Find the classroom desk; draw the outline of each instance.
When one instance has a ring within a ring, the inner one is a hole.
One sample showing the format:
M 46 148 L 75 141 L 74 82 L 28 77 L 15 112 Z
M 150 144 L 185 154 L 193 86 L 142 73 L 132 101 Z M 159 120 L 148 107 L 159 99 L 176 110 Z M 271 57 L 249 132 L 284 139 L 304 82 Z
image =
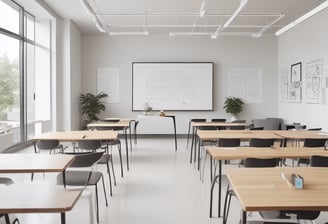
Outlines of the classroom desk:
M 328 189 L 327 168 L 307 167 L 297 167 L 292 168 L 282 167 L 277 167 L 275 168 L 235 168 L 227 171 L 227 176 L 237 197 L 242 205 L 241 223 L 245 224 L 247 216 L 246 214 L 248 211 L 279 210 L 313 210 L 328 211 Z M 281 174 L 282 172 L 288 175 L 295 173 L 300 174 L 304 179 L 304 183 L 305 189 L 301 190 L 296 190 L 288 187 L 286 181 L 282 179 Z
M 192 132 L 192 140 L 190 158 L 190 163 L 192 163 L 192 158 L 193 152 L 194 150 L 194 163 L 196 159 L 196 148 L 197 138 L 196 133 L 198 134 L 199 129 L 203 127 L 223 128 L 241 126 L 245 126 L 243 127 L 249 126 L 245 123 L 241 123 L 227 122 L 191 122 Z M 211 140 L 213 140 L 212 138 Z
M 66 218 L 65 213 L 73 208 L 80 196 L 81 196 L 82 190 L 68 190 L 59 186 L 52 186 L 45 184 L 14 184 L 6 186 L 4 185 L 0 186 L 0 214 L 21 213 L 61 213 L 61 224 L 66 224 Z
M 97 132 L 102 132 L 110 129 L 114 131 L 118 131 L 123 130 L 124 134 L 125 143 L 126 147 L 126 152 L 127 166 L 127 170 L 129 170 L 129 168 L 128 143 L 127 129 L 131 128 L 130 127 L 130 120 L 126 119 L 121 121 L 121 120 L 117 122 L 103 122 L 91 123 L 87 125 L 87 128 L 93 130 L 100 130 Z M 131 135 L 130 137 L 130 142 L 131 140 Z M 131 142 L 131 146 L 132 148 L 132 144 Z
M 156 124 L 153 124 L 157 121 L 158 123 L 158 119 L 166 118 L 170 118 L 172 120 L 173 124 L 173 130 L 175 147 L 175 151 L 177 151 L 177 139 L 176 126 L 176 122 L 175 115 L 173 114 L 166 114 L 162 116 L 156 115 L 138 115 L 137 121 L 138 121 L 141 126 L 144 122 L 149 129 L 150 125 L 151 125 L 152 128 L 150 130 L 154 131 L 155 134 L 157 129 L 158 131 L 160 128 L 161 127 L 157 128 Z M 153 128 L 156 127 L 155 129 Z M 158 126 L 160 126 L 159 124 Z
M 290 159 L 299 158 L 309 158 L 313 155 L 317 155 L 328 156 L 328 151 L 323 148 L 293 147 L 279 147 L 271 148 L 263 147 L 265 148 L 255 147 L 237 147 L 233 148 L 223 147 L 208 147 L 207 150 L 208 153 L 211 157 L 211 162 L 213 158 L 218 161 L 219 170 L 219 174 L 213 179 L 211 188 L 210 207 L 210 217 L 212 217 L 212 207 L 213 193 L 215 185 L 217 178 L 219 181 L 218 204 L 218 211 L 219 217 L 221 214 L 221 196 L 222 192 L 221 188 L 222 174 L 222 160 L 229 160 L 244 159 L 252 157 L 255 158 L 261 158 L 265 159 L 270 158 L 292 158 Z M 212 173 L 212 167 L 211 170 Z
M 81 140 L 112 140 L 117 138 L 118 136 L 118 132 L 116 131 L 90 131 L 84 130 L 82 131 L 61 131 L 47 132 L 33 138 L 34 142 L 36 140 L 55 140 L 73 142 Z
M 296 140 L 309 139 L 328 139 L 328 134 L 327 132 L 317 131 L 299 130 L 291 131 L 282 130 L 278 131 L 275 131 L 276 134 L 286 139 Z
M 198 140 L 199 138 L 198 145 L 198 152 L 197 156 L 198 160 L 198 170 L 200 167 L 200 148 L 203 141 L 217 140 L 222 139 L 249 139 L 253 138 L 266 139 L 272 139 L 281 140 L 284 138 L 276 134 L 274 130 L 198 130 L 197 132 Z M 196 153 L 196 148 L 195 151 Z
M 66 169 L 74 159 L 74 155 L 56 154 L 57 155 L 33 154 L 0 154 L 0 173 L 26 173 L 49 172 L 63 172 L 63 182 L 65 187 L 65 175 L 64 173 Z

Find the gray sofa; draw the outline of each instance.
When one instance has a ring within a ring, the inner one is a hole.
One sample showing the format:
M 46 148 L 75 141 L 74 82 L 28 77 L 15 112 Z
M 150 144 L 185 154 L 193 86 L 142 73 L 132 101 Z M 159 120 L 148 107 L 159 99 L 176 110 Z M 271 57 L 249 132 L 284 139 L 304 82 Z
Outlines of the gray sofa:
M 255 128 L 259 127 L 263 127 L 265 131 L 266 130 L 281 130 L 283 125 L 283 119 L 279 118 L 265 118 L 263 119 L 254 119 L 250 122 L 252 122 L 252 124 L 251 126 Z

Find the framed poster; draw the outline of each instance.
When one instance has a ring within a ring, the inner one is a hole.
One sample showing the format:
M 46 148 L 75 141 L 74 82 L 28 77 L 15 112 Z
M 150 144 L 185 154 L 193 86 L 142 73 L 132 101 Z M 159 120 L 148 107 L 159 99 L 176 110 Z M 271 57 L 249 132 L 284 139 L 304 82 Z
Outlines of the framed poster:
M 293 64 L 291 66 L 290 80 L 291 80 L 289 91 L 289 101 L 292 102 L 299 103 L 301 102 L 302 88 L 301 90 L 302 84 L 301 86 L 302 76 L 302 63 L 300 62 Z
M 321 82 L 322 82 L 323 62 L 322 58 L 319 60 L 314 61 L 306 63 L 306 102 L 309 103 L 314 103 L 318 104 L 322 103 L 323 95 L 323 91 Z
M 291 65 L 291 83 L 296 83 L 301 82 L 302 63 L 300 62 L 296 63 Z

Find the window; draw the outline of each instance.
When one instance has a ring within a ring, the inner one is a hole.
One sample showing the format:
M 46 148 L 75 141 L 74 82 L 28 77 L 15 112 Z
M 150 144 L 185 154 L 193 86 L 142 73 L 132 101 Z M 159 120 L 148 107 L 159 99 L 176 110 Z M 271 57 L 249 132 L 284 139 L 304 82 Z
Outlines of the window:
M 27 140 L 32 138 L 35 134 L 40 132 L 41 126 L 41 120 L 51 120 L 50 105 L 51 99 L 50 90 L 51 60 L 50 31 L 51 24 L 49 20 L 41 20 L 36 22 L 35 17 L 29 13 L 21 6 L 10 0 L 0 0 L 0 134 L 12 133 L 13 137 L 12 144 L 19 143 L 23 143 Z

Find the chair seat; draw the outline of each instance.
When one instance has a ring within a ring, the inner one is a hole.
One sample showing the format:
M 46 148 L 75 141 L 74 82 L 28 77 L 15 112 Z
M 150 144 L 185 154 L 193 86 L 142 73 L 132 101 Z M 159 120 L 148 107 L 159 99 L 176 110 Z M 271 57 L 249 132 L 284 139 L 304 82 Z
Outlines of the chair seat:
M 4 177 L 0 177 L 0 184 L 2 184 L 9 185 L 14 183 L 12 179 Z
M 92 173 L 88 183 L 85 183 L 90 173 L 89 171 L 66 171 L 65 174 L 66 181 L 66 185 L 73 186 L 93 185 L 96 185 L 97 183 L 100 179 L 102 175 L 102 173 L 97 171 L 92 171 Z M 59 174 L 57 177 L 57 184 L 63 184 L 63 181 L 62 174 Z
M 107 154 L 104 154 L 98 161 L 97 163 L 100 164 L 106 164 L 110 161 L 111 155 Z

